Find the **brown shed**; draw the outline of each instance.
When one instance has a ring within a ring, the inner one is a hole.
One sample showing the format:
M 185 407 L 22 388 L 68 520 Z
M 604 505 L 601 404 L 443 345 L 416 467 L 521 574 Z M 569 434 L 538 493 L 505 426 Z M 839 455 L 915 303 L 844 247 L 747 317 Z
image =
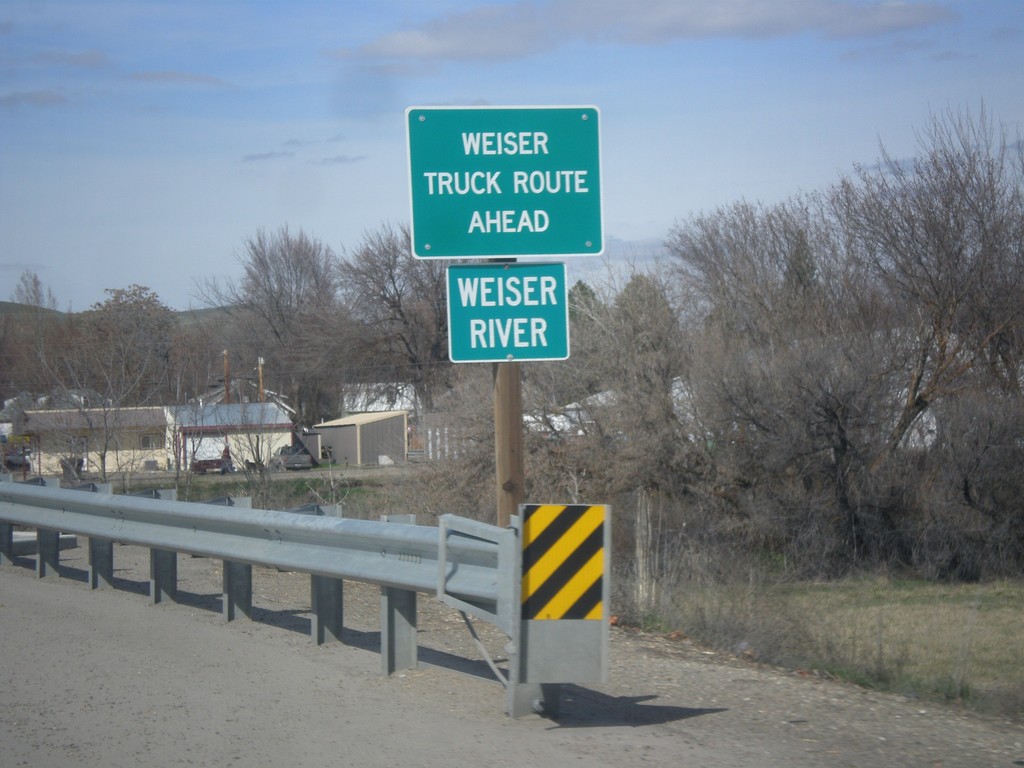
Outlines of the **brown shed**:
M 407 459 L 407 444 L 408 412 L 404 410 L 358 414 L 315 425 L 314 430 L 321 435 L 321 447 L 328 457 L 341 466 L 404 464 Z

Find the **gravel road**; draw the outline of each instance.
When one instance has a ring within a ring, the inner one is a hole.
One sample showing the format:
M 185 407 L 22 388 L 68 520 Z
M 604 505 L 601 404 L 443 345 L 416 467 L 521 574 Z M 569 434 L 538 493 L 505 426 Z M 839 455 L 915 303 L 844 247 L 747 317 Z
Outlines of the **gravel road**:
M 558 721 L 533 716 L 512 720 L 503 715 L 504 692 L 488 673 L 459 616 L 425 596 L 419 601 L 422 668 L 385 679 L 379 672 L 379 591 L 367 585 L 345 584 L 345 643 L 316 647 L 309 638 L 308 576 L 254 568 L 254 620 L 225 623 L 220 615 L 220 563 L 202 558 L 179 557 L 179 603 L 150 605 L 146 596 L 147 550 L 118 545 L 115 554 L 117 589 L 90 591 L 85 583 L 85 548 L 62 552 L 61 578 L 35 579 L 32 557 L 0 570 L 0 768 L 64 766 L 319 766 L 480 768 L 484 766 L 747 766 L 761 768 L 820 766 L 967 768 L 1024 766 L 1024 726 L 781 671 L 702 651 L 689 643 L 613 628 L 608 684 L 566 687 Z M 486 624 L 477 627 L 493 654 L 500 655 L 504 639 Z

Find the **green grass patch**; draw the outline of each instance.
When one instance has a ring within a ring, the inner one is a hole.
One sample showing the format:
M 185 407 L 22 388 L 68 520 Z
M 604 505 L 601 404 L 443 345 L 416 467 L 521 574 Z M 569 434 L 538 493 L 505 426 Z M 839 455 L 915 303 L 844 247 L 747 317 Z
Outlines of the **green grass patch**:
M 116 493 L 158 489 L 176 488 L 180 501 L 199 502 L 226 496 L 250 498 L 253 508 L 287 510 L 311 504 L 328 505 L 340 505 L 344 517 L 376 519 L 378 515 L 390 511 L 383 508 L 385 501 L 384 487 L 380 482 L 359 478 L 344 478 L 340 476 L 324 476 L 317 473 L 290 473 L 264 477 L 257 474 L 249 475 L 240 472 L 228 476 L 212 475 L 182 475 L 176 483 L 171 479 L 149 481 L 137 479 L 129 489 L 115 487 Z

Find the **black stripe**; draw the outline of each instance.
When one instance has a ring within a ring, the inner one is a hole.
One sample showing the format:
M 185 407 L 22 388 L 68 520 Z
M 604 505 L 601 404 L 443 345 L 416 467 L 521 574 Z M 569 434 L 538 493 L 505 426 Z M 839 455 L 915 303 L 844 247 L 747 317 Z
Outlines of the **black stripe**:
M 585 619 L 596 606 L 602 601 L 603 593 L 603 577 L 599 577 L 580 597 L 562 618 L 567 619 Z
M 559 513 L 540 536 L 524 548 L 522 562 L 524 576 L 534 564 L 553 546 L 558 542 L 561 538 L 583 515 L 590 507 L 586 505 L 568 505 Z M 524 527 L 529 517 L 539 507 L 533 507 L 525 510 L 524 519 Z
M 603 546 L 604 542 L 603 522 L 569 555 L 523 604 L 522 616 L 526 619 L 534 619 L 550 600 L 555 597 Z

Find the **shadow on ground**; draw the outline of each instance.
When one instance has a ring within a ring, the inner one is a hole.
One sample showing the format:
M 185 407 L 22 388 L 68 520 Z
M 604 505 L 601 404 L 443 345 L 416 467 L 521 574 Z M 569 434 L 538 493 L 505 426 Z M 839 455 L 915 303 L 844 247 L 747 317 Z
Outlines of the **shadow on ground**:
M 553 728 L 606 727 L 622 726 L 637 727 L 668 723 L 723 712 L 725 708 L 695 708 L 647 703 L 657 699 L 657 695 L 631 696 L 614 696 L 575 685 L 566 685 L 562 688 L 559 716 L 553 722 Z
M 486 661 L 465 657 L 421 645 L 417 648 L 420 667 L 436 667 L 496 682 L 496 676 Z M 313 631 L 308 607 L 284 610 L 272 609 L 253 605 L 250 620 L 309 637 Z M 217 614 L 223 614 L 223 596 L 220 592 L 208 593 L 197 593 L 184 590 L 179 586 L 175 600 L 176 604 Z M 343 629 L 342 641 L 345 645 L 380 654 L 381 644 L 380 631 L 363 631 L 347 627 Z M 116 568 L 112 583 L 114 590 L 126 592 L 148 599 L 150 586 L 148 581 L 118 577 Z M 88 584 L 88 571 L 62 562 L 58 567 L 59 578 L 82 584 Z M 36 564 L 35 557 L 18 557 L 13 559 L 13 565 L 34 571 Z M 502 674 L 507 676 L 507 670 L 502 669 Z M 500 664 L 506 661 L 502 659 L 495 662 Z

